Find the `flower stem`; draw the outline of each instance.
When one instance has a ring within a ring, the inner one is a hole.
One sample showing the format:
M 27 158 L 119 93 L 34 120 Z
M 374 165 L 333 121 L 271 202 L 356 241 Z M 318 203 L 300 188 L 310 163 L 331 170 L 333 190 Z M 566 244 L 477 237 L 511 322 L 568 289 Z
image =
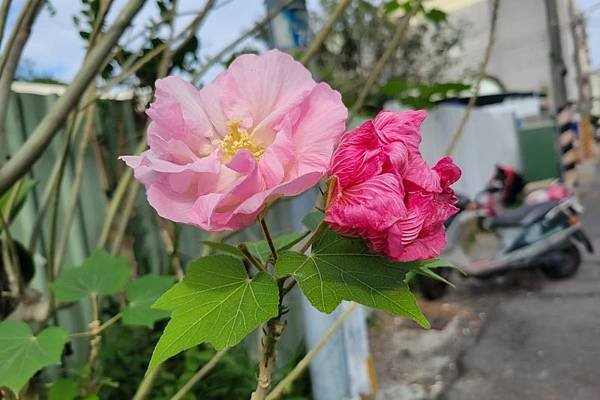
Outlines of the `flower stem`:
M 259 219 L 264 235 L 273 256 L 273 260 L 276 261 L 278 256 L 277 255 L 277 251 L 270 233 L 265 219 L 262 215 Z

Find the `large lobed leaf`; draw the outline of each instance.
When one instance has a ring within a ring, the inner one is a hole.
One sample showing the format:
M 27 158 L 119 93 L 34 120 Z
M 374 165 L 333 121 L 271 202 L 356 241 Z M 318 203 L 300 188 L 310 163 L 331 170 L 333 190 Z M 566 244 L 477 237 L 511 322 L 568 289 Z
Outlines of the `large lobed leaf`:
M 21 321 L 9 320 L 0 322 L 0 386 L 6 386 L 17 394 L 29 379 L 38 371 L 47 366 L 60 364 L 63 348 L 68 339 L 68 334 L 60 327 L 50 327 L 43 330 L 38 336 L 34 336 L 29 326 Z
M 123 323 L 127 325 L 133 325 L 146 326 L 151 329 L 155 322 L 161 319 L 169 317 L 169 311 L 151 308 L 151 305 L 164 293 L 173 285 L 173 278 L 168 276 L 149 275 L 145 275 L 129 283 L 125 290 L 126 296 L 129 303 L 123 314 Z
M 431 326 L 418 307 L 415 297 L 410 291 L 405 279 L 408 272 L 429 264 L 433 265 L 438 261 L 421 261 L 406 263 L 393 262 L 383 257 L 370 253 L 362 241 L 344 238 L 328 230 L 323 233 L 315 243 L 311 254 L 305 255 L 295 252 L 286 252 L 281 254 L 276 265 L 276 273 L 279 277 L 292 276 L 298 283 L 301 289 L 313 306 L 323 312 L 330 313 L 344 300 L 354 301 L 375 308 L 382 309 L 393 314 L 411 318 L 425 328 Z
M 101 248 L 95 251 L 86 259 L 81 267 L 66 270 L 51 286 L 57 300 L 67 302 L 72 301 L 76 301 L 92 293 L 103 295 L 108 295 L 116 293 L 125 286 L 129 278 L 130 270 L 126 257 L 112 257 Z
M 217 349 L 236 345 L 247 335 L 264 322 L 278 314 L 278 288 L 272 276 L 262 272 L 257 274 L 253 279 L 249 278 L 241 261 L 234 257 L 226 255 L 213 255 L 196 260 L 189 265 L 185 279 L 177 284 L 158 299 L 152 307 L 172 311 L 171 318 L 154 350 L 148 369 L 150 370 L 163 361 L 180 352 L 204 342 L 209 342 Z

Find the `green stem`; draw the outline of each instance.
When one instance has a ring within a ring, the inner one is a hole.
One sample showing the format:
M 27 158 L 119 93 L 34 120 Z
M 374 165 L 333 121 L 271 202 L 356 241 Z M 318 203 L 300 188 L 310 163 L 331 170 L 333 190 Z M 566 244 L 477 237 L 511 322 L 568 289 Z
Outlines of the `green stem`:
M 145 375 L 136 392 L 132 400 L 142 400 L 146 398 L 151 389 L 158 374 L 162 368 L 163 364 L 159 364 L 149 372 Z
M 224 348 L 213 356 L 204 366 L 193 375 L 187 383 L 182 387 L 177 392 L 170 400 L 179 400 L 183 399 L 186 394 L 190 391 L 195 384 L 208 374 L 227 352 L 230 348 Z

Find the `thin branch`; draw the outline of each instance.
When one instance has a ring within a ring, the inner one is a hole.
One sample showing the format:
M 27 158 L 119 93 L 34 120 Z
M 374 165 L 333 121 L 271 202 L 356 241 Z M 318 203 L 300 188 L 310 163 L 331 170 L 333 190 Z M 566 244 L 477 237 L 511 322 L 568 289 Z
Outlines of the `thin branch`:
M 49 302 L 49 315 L 54 315 L 55 309 L 55 301 L 53 293 L 50 289 L 50 285 L 55 279 L 57 275 L 57 268 L 54 264 L 55 258 L 55 245 L 60 193 L 61 186 L 67 159 L 69 155 L 69 150 L 71 142 L 74 136 L 74 130 L 76 117 L 74 114 L 68 128 L 68 132 L 63 150 L 63 154 L 61 155 L 57 181 L 52 190 L 51 203 L 48 253 L 46 269 L 46 283 Z
M 280 6 L 274 9 L 252 27 L 246 30 L 239 36 L 220 50 L 220 51 L 204 63 L 192 76 L 192 82 L 197 82 L 214 64 L 218 62 L 228 53 L 245 40 L 257 34 L 261 30 L 282 11 L 296 0 L 288 0 L 281 3 Z
M 146 0 L 130 0 L 126 6 L 122 9 L 113 25 L 102 37 L 91 51 L 78 73 L 63 95 L 55 103 L 12 159 L 7 162 L 0 170 L 0 195 L 4 193 L 10 186 L 25 174 L 44 152 L 50 142 L 57 133 L 68 114 L 76 104 L 85 90 L 95 77 L 112 48 Z
M 186 394 L 192 389 L 192 387 L 214 368 L 225 354 L 228 352 L 229 348 L 224 348 L 213 356 L 201 369 L 197 371 L 183 387 L 170 399 L 173 400 L 179 400 L 183 399 Z
M 308 367 L 310 363 L 324 346 L 326 345 L 336 331 L 357 307 L 357 303 L 353 303 L 344 310 L 319 341 L 304 357 L 292 370 L 285 378 L 281 380 L 271 392 L 266 396 L 266 400 L 277 400 L 299 375 Z
M 75 338 L 82 337 L 86 337 L 93 336 L 102 332 L 117 322 L 121 319 L 123 315 L 122 313 L 119 313 L 112 317 L 101 325 L 94 331 L 88 331 L 73 333 L 68 336 Z
M 135 203 L 140 186 L 139 182 L 134 182 L 131 186 L 126 200 L 124 206 L 118 227 L 113 240 L 111 250 L 111 255 L 116 255 L 120 252 L 122 244 L 126 229 L 132 214 Z
M 39 11 L 39 6 L 41 6 L 44 0 L 29 0 L 22 7 L 5 46 L 4 47 L 2 55 L 0 59 L 0 77 L 3 71 L 12 51 L 13 47 L 17 42 L 20 35 L 22 35 L 21 28 L 24 27 L 26 31 L 32 26 L 35 12 Z
M 492 17 L 488 41 L 483 60 L 480 65 L 479 72 L 473 93 L 464 111 L 461 121 L 448 146 L 445 152 L 446 155 L 451 155 L 454 151 L 464 133 L 465 128 L 471 113 L 476 103 L 482 82 L 486 74 L 487 66 L 491 57 L 492 51 L 495 41 L 498 15 L 498 11 L 500 0 L 494 0 L 492 12 Z
M 0 227 L 4 233 L 4 240 L 1 240 L 2 247 L 1 245 L 2 260 L 9 285 L 10 291 L 18 297 L 22 294 L 23 285 L 19 267 L 17 263 L 16 254 L 16 250 L 13 239 L 10 233 L 8 223 L 0 211 Z
M 58 243 L 54 263 L 57 275 L 61 267 L 69 237 L 72 223 L 76 214 L 76 209 L 83 179 L 83 175 L 85 164 L 85 160 L 87 148 L 94 131 L 93 120 L 94 122 L 95 107 L 91 107 L 87 110 L 86 117 L 86 123 L 82 137 L 79 146 L 75 161 L 75 176 L 72 183 L 66 208 L 65 219 L 62 225 L 62 231 Z
M 277 261 L 278 256 L 277 254 L 277 250 L 269 230 L 266 220 L 264 216 L 260 216 L 259 219 L 262 230 L 269 247 L 273 256 L 274 261 Z
M 89 47 L 92 48 L 95 44 L 97 39 L 101 33 L 107 15 L 112 5 L 114 0 L 100 0 L 100 5 L 98 14 L 96 17 L 92 31 L 89 41 Z
M 99 240 L 98 247 L 104 247 L 108 238 L 109 232 L 119 207 L 123 199 L 133 176 L 133 173 L 131 169 L 127 169 L 119 181 L 115 192 L 110 201 L 105 221 L 102 228 L 101 235 Z M 159 63 L 159 67 L 157 73 L 157 77 L 161 78 L 165 76 L 168 70 L 168 67 L 173 57 L 173 53 L 167 45 L 162 53 L 162 57 Z M 136 149 L 136 153 L 143 151 L 147 143 L 147 136 L 143 134 L 143 137 Z M 125 211 L 121 217 L 122 224 L 126 224 L 128 221 L 133 208 L 132 206 L 127 213 Z M 147 121 L 142 132 L 144 132 L 148 129 L 149 123 Z M 139 185 L 136 181 L 135 186 Z M 130 190 L 134 190 L 132 187 Z
M 19 61 L 24 48 L 29 38 L 31 32 L 31 28 L 45 0 L 29 0 L 22 10 L 19 21 L 14 27 L 11 35 L 5 49 L 4 54 L 0 60 L 0 167 L 4 164 L 8 149 L 8 144 L 6 134 L 6 120 L 11 89 L 11 85 L 14 79 Z M 0 194 L 4 192 L 0 189 Z
M 323 26 L 317 35 L 313 40 L 309 48 L 305 52 L 300 60 L 301 64 L 307 65 L 314 56 L 318 51 L 331 31 L 337 19 L 340 17 L 351 2 L 351 0 L 343 0 L 339 2 L 329 18 Z
M 161 44 L 150 51 L 134 63 L 126 68 L 122 73 L 106 82 L 106 84 L 99 90 L 105 92 L 123 81 L 134 74 L 145 65 L 167 49 L 170 49 L 171 44 L 179 40 L 183 40 L 182 44 L 188 42 L 194 34 L 195 30 L 199 28 L 206 17 L 212 6 L 207 9 L 208 3 L 203 9 L 198 12 L 198 16 L 185 28 L 178 34 L 172 37 L 166 42 Z M 163 21 L 172 20 L 173 17 L 165 17 Z M 179 50 L 179 47 L 172 51 L 175 53 Z M 132 56 L 132 60 L 136 57 Z
M 216 3 L 216 0 L 207 0 L 203 8 L 192 21 L 185 30 L 190 32 L 184 40 L 172 51 L 176 54 L 184 48 L 195 35 L 202 25 L 202 24 L 211 10 L 212 10 Z
M 361 91 L 351 110 L 351 114 L 356 115 L 362 108 L 369 93 L 379 78 L 384 67 L 400 44 L 409 28 L 410 21 L 420 8 L 422 0 L 416 0 L 409 11 L 399 22 L 395 32 L 384 53 L 371 70 Z
M 0 46 L 2 43 L 3 37 L 9 10 L 11 5 L 12 0 L 4 0 L 1 5 L 0 8 Z
M 29 246 L 28 246 L 30 253 L 34 253 L 38 238 L 42 231 L 41 227 L 44 219 L 45 214 L 50 203 L 52 194 L 57 181 L 59 178 L 59 173 L 61 169 L 62 162 L 62 158 L 57 158 L 52 169 L 49 179 L 45 187 L 40 204 L 40 206 L 35 216 L 31 231 L 31 235 L 29 241 Z M 75 124 L 75 133 L 79 132 L 80 126 L 83 120 L 83 113 L 78 113 Z M 70 144 L 65 141 L 65 145 Z
M 266 268 L 250 253 L 247 247 L 244 243 L 238 244 L 238 248 L 250 263 L 253 265 L 260 271 L 266 272 Z

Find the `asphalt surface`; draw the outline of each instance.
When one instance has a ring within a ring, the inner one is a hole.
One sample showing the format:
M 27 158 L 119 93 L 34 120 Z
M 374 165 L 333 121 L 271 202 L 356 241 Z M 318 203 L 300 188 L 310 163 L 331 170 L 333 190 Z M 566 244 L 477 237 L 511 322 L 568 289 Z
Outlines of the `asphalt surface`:
M 593 170 L 582 187 L 581 199 L 586 209 L 583 221 L 585 229 L 597 249 L 597 255 L 584 255 L 584 261 L 576 277 L 561 281 L 550 281 L 539 273 L 520 273 L 513 281 L 506 283 L 489 282 L 475 286 L 471 285 L 459 295 L 458 302 L 472 307 L 486 319 L 475 343 L 464 351 L 457 364 L 458 376 L 446 391 L 442 398 L 446 400 L 523 400 L 527 399 L 544 400 L 591 400 L 600 399 L 600 173 Z

